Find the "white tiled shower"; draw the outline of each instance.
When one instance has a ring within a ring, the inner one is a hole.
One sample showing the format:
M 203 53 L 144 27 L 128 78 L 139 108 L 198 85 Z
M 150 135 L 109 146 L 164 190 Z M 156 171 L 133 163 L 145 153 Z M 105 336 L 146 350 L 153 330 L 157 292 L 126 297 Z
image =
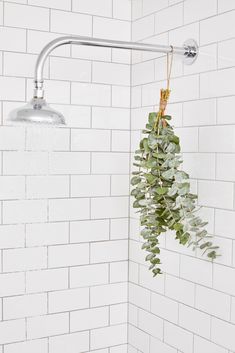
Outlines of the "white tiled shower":
M 1 166 L 0 187 L 1 211 L 0 240 L 0 353 L 235 353 L 235 260 L 233 256 L 235 227 L 234 191 L 235 179 L 235 111 L 234 107 L 235 83 L 235 1 L 230 0 L 16 0 L 0 2 L 0 94 L 1 104 L 0 149 Z M 174 57 L 171 86 L 172 93 L 168 112 L 173 115 L 173 122 L 181 139 L 185 169 L 191 173 L 193 190 L 198 192 L 202 215 L 209 220 L 209 232 L 216 235 L 216 242 L 220 245 L 222 255 L 213 265 L 204 259 L 198 258 L 189 250 L 178 245 L 171 235 L 165 235 L 161 243 L 164 275 L 153 279 L 144 262 L 144 254 L 140 249 L 138 219 L 129 206 L 129 179 L 132 157 L 149 112 L 156 108 L 159 97 L 159 89 L 165 85 L 165 56 L 130 52 L 124 50 L 70 46 L 60 47 L 53 52 L 45 67 L 47 101 L 66 116 L 67 127 L 55 129 L 15 127 L 9 126 L 6 119 L 9 111 L 32 97 L 34 67 L 37 55 L 45 44 L 56 37 L 71 34 L 121 40 L 129 40 L 181 46 L 187 38 L 195 38 L 201 46 L 200 56 L 193 66 L 184 66 L 178 57 Z

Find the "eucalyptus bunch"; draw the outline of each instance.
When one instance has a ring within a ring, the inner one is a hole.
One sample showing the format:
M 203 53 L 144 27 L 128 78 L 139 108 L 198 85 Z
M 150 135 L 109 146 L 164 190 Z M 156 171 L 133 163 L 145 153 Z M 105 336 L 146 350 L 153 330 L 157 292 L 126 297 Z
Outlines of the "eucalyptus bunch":
M 144 137 L 140 142 L 139 148 L 135 153 L 134 160 L 135 158 L 134 166 L 139 168 L 133 172 L 131 183 L 134 187 L 130 194 L 135 198 L 133 207 L 139 209 L 141 226 L 142 226 L 141 234 L 144 240 L 142 248 L 147 251 L 146 261 L 150 262 L 150 268 L 155 276 L 161 273 L 160 264 L 160 259 L 159 236 L 169 230 L 175 231 L 175 235 L 180 244 L 191 246 L 194 250 L 198 248 L 212 260 L 217 257 L 217 251 L 218 247 L 213 245 L 212 241 L 205 228 L 206 224 L 197 214 L 198 209 L 196 205 L 197 195 L 191 193 L 190 188 L 189 175 L 180 168 L 182 161 L 180 153 L 180 142 L 169 122 L 171 117 L 160 113 L 152 112 L 149 115 L 145 130 L 143 130 Z

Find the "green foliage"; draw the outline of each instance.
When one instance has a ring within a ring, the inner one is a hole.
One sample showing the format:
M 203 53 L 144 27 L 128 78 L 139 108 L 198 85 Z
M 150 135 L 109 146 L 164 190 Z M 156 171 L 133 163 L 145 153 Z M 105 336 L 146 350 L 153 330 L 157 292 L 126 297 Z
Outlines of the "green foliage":
M 174 231 L 179 244 L 191 246 L 195 249 L 200 249 L 209 258 L 213 260 L 218 256 L 216 252 L 218 247 L 213 245 L 207 232 L 204 228 L 208 223 L 203 221 L 196 214 L 196 202 L 197 196 L 190 192 L 189 175 L 180 169 L 179 169 L 182 162 L 180 154 L 180 144 L 179 139 L 174 133 L 173 127 L 169 124 L 170 116 L 160 116 L 154 112 L 149 114 L 148 122 L 146 128 L 143 132 L 145 136 L 140 142 L 139 150 L 137 150 L 134 157 L 135 161 L 134 165 L 139 168 L 133 172 L 131 183 L 134 187 L 131 194 L 135 199 L 133 207 L 139 209 L 141 226 L 142 226 L 141 235 L 145 241 L 142 247 L 147 252 L 146 261 L 150 262 L 150 268 L 155 276 L 161 273 L 159 253 L 160 253 L 159 242 L 159 235 L 169 230 Z

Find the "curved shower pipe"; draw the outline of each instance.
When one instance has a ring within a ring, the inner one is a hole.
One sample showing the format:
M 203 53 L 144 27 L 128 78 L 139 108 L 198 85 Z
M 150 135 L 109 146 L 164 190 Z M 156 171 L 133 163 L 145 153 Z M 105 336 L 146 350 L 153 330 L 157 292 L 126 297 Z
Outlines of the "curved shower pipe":
M 140 51 L 153 52 L 170 53 L 174 50 L 174 54 L 178 54 L 182 56 L 185 63 L 188 64 L 192 64 L 197 57 L 198 53 L 198 47 L 196 42 L 192 39 L 187 40 L 182 47 L 160 45 L 131 42 L 120 41 L 86 37 L 76 36 L 63 36 L 56 39 L 50 42 L 43 48 L 38 57 L 36 64 L 34 81 L 35 85 L 34 96 L 36 98 L 43 98 L 44 94 L 43 87 L 43 71 L 45 62 L 50 53 L 55 49 L 63 45 L 73 44 L 78 45 L 93 46 L 100 47 L 113 48 L 133 50 Z

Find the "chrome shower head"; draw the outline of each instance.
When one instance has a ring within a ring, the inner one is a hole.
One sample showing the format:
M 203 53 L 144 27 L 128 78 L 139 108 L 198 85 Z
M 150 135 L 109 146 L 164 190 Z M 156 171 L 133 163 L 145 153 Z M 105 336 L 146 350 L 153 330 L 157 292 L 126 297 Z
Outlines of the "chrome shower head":
M 13 123 L 38 125 L 57 126 L 61 126 L 65 125 L 65 120 L 62 114 L 50 107 L 47 103 L 45 99 L 41 98 L 33 98 L 29 103 L 10 112 L 8 119 L 10 121 Z

